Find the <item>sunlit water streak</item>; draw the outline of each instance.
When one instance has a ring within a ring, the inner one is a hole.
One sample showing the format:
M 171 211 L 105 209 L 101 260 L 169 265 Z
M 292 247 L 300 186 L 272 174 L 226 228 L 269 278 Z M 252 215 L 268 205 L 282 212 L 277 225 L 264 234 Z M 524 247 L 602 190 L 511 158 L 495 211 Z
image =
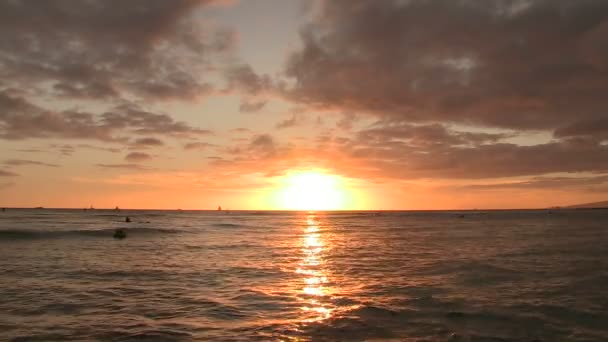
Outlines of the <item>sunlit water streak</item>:
M 315 214 L 309 213 L 306 218 L 306 226 L 304 227 L 303 242 L 303 251 L 304 257 L 299 265 L 297 272 L 304 276 L 304 282 L 303 293 L 309 296 L 302 308 L 304 311 L 316 313 L 314 317 L 306 319 L 305 322 L 309 322 L 329 318 L 334 308 L 329 307 L 322 299 L 331 294 L 326 286 L 328 277 L 328 272 L 324 267 L 323 252 L 325 247 Z
M 259 212 L 119 211 L 9 210 L 0 214 L 0 340 L 210 340 L 359 341 L 363 340 L 528 341 L 608 341 L 608 211 L 594 210 L 465 212 L 409 212 L 379 213 L 343 212 Z M 111 238 L 115 228 L 126 228 L 129 236 L 122 241 Z M 127 214 L 134 222 L 123 222 Z

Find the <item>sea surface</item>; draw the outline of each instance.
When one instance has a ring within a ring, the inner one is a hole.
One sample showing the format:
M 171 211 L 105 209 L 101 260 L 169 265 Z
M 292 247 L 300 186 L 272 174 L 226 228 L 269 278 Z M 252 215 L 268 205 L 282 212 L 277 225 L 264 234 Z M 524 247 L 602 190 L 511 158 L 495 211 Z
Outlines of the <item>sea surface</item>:
M 608 341 L 608 210 L 471 211 L 397 212 L 313 212 L 169 211 L 9 209 L 0 213 L 0 341 L 192 341 Z M 121 240 L 112 238 L 115 228 L 126 228 L 127 237 Z

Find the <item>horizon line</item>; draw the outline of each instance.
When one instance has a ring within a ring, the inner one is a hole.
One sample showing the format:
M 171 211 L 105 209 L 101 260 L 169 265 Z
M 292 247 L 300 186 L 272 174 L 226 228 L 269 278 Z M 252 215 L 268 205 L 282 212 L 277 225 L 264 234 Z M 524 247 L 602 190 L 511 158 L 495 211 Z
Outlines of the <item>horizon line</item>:
M 2 209 L 25 210 L 70 210 L 93 211 L 97 210 L 104 211 L 188 211 L 231 212 L 229 211 L 248 212 L 384 212 L 425 211 L 519 211 L 527 210 L 531 211 L 538 210 L 589 209 L 608 209 L 608 207 L 587 207 L 579 208 L 567 206 L 535 207 L 537 208 L 469 208 L 459 209 L 455 208 L 447 209 L 337 209 L 325 210 L 303 209 L 224 209 L 220 210 L 214 209 L 193 209 L 171 208 L 98 208 L 70 207 L 18 207 L 0 206 Z

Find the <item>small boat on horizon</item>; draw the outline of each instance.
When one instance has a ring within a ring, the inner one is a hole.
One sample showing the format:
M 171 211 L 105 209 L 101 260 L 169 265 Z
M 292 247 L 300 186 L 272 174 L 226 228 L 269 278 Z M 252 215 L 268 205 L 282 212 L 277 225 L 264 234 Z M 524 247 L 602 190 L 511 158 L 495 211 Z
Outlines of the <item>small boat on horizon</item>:
M 217 210 L 220 211 L 222 210 L 222 207 L 220 206 L 218 206 Z

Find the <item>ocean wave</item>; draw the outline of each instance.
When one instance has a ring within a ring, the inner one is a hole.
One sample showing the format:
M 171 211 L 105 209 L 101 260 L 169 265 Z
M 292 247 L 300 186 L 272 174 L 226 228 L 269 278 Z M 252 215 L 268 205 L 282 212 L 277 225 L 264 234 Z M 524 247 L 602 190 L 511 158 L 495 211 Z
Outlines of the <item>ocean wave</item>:
M 147 218 L 141 211 L 121 212 L 122 220 L 127 214 L 134 222 L 127 224 L 107 211 L 108 217 L 95 217 L 92 212 L 39 217 L 21 220 L 11 211 L 0 217 L 0 317 L 0 340 L 107 340 L 296 341 L 531 341 L 608 341 L 607 264 L 605 224 L 608 212 L 587 217 L 563 212 L 547 220 L 546 213 L 530 214 L 494 212 L 477 221 L 473 216 L 453 224 L 455 213 L 409 212 L 405 214 L 384 212 L 377 218 L 371 213 L 315 213 L 314 223 L 320 228 L 315 232 L 306 232 L 308 214 L 301 212 L 269 213 L 259 218 L 247 212 L 200 212 L 173 214 L 157 219 Z M 129 237 L 122 242 L 113 240 L 114 227 L 126 229 Z
M 0 230 L 0 240 L 18 240 L 60 238 L 79 237 L 111 237 L 115 231 L 115 228 L 106 228 L 108 229 L 86 230 L 4 230 Z M 152 228 L 136 228 L 120 228 L 126 231 L 128 235 L 154 235 L 183 233 L 183 230 Z
M 364 305 L 354 309 L 347 311 L 340 315 L 331 318 L 327 320 L 323 320 L 310 324 L 299 326 L 299 334 L 307 337 L 312 336 L 321 340 L 334 341 L 350 341 L 394 339 L 398 336 L 398 331 L 406 320 L 406 314 L 391 310 L 369 305 L 369 306 Z
M 439 275 L 443 276 L 448 275 L 454 276 L 459 282 L 471 285 L 477 286 L 506 281 L 514 281 L 522 278 L 521 271 L 504 266 L 500 266 L 488 263 L 477 261 L 442 261 L 431 265 L 427 268 L 418 272 L 423 275 Z
M 136 332 L 118 331 L 101 336 L 97 336 L 98 338 L 122 341 L 149 341 L 153 340 L 172 341 L 183 341 L 184 339 L 188 340 L 193 337 L 192 333 L 187 331 L 182 331 L 174 329 L 150 328 L 146 328 Z
M 195 250 L 234 250 L 247 249 L 260 248 L 263 246 L 259 244 L 245 243 L 234 243 L 232 244 L 218 244 L 196 245 L 187 245 L 183 247 L 185 248 Z
M 242 227 L 244 226 L 240 224 L 230 223 L 215 223 L 210 226 L 221 228 L 237 228 Z

